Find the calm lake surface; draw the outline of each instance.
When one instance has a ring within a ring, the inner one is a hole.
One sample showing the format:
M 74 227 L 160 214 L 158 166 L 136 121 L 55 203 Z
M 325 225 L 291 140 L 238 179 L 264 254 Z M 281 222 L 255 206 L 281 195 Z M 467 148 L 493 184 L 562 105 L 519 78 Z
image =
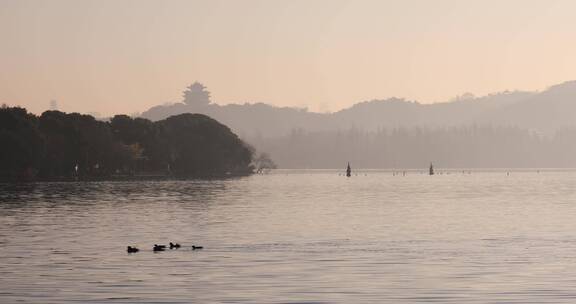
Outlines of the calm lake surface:
M 576 172 L 558 172 L 529 170 L 525 172 L 487 172 L 457 173 L 430 176 L 414 172 L 392 176 L 391 172 L 363 171 L 350 178 L 339 176 L 337 171 L 277 171 L 271 174 L 217 181 L 84 182 L 70 183 L 0 184 L 0 303 L 394 303 L 576 303 Z M 184 246 L 203 245 L 205 249 L 194 251 L 188 248 L 157 253 L 151 251 L 153 243 L 164 244 L 174 240 Z M 126 254 L 126 245 L 135 245 L 142 250 L 135 254 Z

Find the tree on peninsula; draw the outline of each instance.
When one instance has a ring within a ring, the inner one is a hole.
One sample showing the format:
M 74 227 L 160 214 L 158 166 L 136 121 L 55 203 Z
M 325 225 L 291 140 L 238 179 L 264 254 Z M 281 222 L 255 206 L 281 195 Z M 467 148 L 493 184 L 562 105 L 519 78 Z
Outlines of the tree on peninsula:
M 0 180 L 65 180 L 122 178 L 154 176 L 159 177 L 190 177 L 197 178 L 250 175 L 254 170 L 252 163 L 254 151 L 226 126 L 205 115 L 185 113 L 155 122 L 140 118 L 134 118 L 124 115 L 116 115 L 109 121 L 100 121 L 89 115 L 56 111 L 46 111 L 39 116 L 29 113 L 23 108 L 2 106 L 0 112 Z

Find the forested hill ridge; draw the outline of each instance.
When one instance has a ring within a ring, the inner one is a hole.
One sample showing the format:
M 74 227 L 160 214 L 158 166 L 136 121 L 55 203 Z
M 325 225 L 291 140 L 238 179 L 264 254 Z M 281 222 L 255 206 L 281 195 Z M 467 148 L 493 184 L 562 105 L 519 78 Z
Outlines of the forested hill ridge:
M 576 125 L 574 118 L 576 111 L 576 81 L 570 81 L 549 88 L 541 92 L 508 91 L 480 97 L 467 94 L 455 98 L 451 101 L 431 104 L 426 104 L 395 98 L 362 102 L 356 104 L 349 108 L 332 113 L 322 113 L 310 112 L 304 109 L 271 106 L 263 103 L 218 105 L 211 101 L 209 92 L 202 84 L 196 83 L 187 89 L 181 102 L 154 107 L 142 113 L 142 117 L 154 120 L 160 120 L 172 115 L 183 113 L 201 113 L 211 116 L 229 126 L 242 137 L 250 138 L 256 136 L 271 137 L 284 136 L 296 129 L 300 129 L 311 132 L 349 129 L 354 128 L 366 131 L 375 131 L 380 128 L 443 127 L 470 125 L 516 127 L 533 131 L 550 134 L 560 129 Z
M 124 115 L 117 115 L 107 122 L 96 120 L 93 116 L 74 113 L 69 114 L 57 111 L 46 111 L 39 116 L 29 113 L 23 108 L 2 106 L 0 112 L 0 180 L 62 180 L 149 177 L 217 177 L 233 175 L 244 175 L 253 173 L 254 150 L 237 137 L 228 127 L 209 117 L 201 114 L 183 114 L 171 117 L 155 122 L 140 118 L 133 119 Z
M 203 85 L 196 83 L 186 89 L 182 102 L 152 108 L 141 115 L 154 120 L 185 112 L 195 112 L 207 114 L 226 124 L 241 137 L 259 150 L 268 152 L 280 168 L 342 168 L 349 160 L 355 168 L 426 168 L 432 161 L 439 167 L 465 168 L 528 167 L 576 167 L 576 82 L 572 81 L 551 87 L 541 92 L 506 92 L 480 97 L 465 94 L 448 103 L 424 104 L 397 99 L 377 100 L 358 103 L 351 107 L 334 113 L 317 113 L 295 108 L 280 108 L 265 104 L 219 105 L 212 103 L 209 92 Z

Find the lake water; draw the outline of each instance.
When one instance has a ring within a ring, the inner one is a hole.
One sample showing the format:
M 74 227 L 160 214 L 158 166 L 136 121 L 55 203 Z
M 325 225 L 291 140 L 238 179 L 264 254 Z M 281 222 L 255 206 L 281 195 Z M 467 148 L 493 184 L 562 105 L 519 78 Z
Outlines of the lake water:
M 576 172 L 527 172 L 488 172 L 456 173 L 431 176 L 415 172 L 394 176 L 390 172 L 364 171 L 350 178 L 339 176 L 337 171 L 278 171 L 272 174 L 217 181 L 179 181 L 0 184 L 0 303 L 402 303 L 576 303 Z M 176 241 L 184 246 L 203 245 L 205 249 L 193 251 L 189 248 L 153 253 L 152 244 Z M 142 250 L 135 254 L 126 254 L 126 245 L 135 245 Z

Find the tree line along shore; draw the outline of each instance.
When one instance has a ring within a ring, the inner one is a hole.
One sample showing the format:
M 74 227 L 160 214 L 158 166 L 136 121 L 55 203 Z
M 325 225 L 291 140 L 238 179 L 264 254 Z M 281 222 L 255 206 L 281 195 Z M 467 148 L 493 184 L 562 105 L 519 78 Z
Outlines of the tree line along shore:
M 4 105 L 0 108 L 0 180 L 9 181 L 121 179 L 156 178 L 203 178 L 247 175 L 274 167 L 273 163 L 266 154 L 257 155 L 254 149 L 243 141 L 226 126 L 205 115 L 188 113 L 177 115 L 155 122 L 141 118 L 134 118 L 124 115 L 117 115 L 108 121 L 100 121 L 89 115 L 56 111 L 47 111 L 37 116 L 20 107 L 8 107 Z

